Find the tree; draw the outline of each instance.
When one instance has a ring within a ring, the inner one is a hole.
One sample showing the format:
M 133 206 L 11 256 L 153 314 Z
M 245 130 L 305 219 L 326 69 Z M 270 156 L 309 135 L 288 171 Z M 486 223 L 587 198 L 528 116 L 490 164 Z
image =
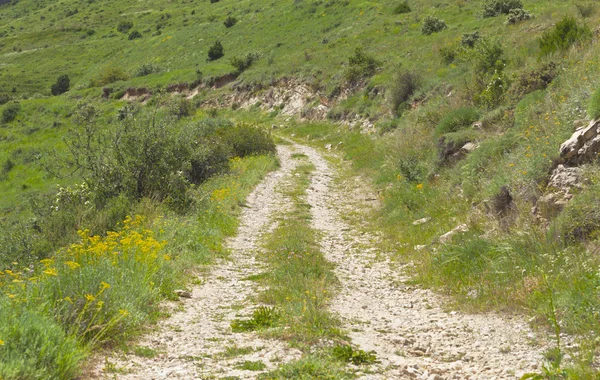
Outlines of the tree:
M 209 49 L 208 53 L 208 57 L 209 61 L 219 60 L 218 59 L 224 56 L 223 49 L 223 47 L 220 41 L 216 41 Z
M 70 86 L 70 80 L 68 76 L 69 75 L 63 74 L 58 77 L 56 83 L 54 83 L 51 87 L 51 94 L 55 96 L 58 95 L 62 94 L 68 91 Z

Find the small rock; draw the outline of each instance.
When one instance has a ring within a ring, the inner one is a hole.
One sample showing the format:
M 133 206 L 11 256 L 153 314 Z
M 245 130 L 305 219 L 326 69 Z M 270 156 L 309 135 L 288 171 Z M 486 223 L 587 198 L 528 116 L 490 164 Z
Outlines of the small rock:
M 326 144 L 325 147 L 325 149 L 329 150 L 328 151 L 332 149 L 332 144 Z
M 461 224 L 452 230 L 439 237 L 439 242 L 443 244 L 449 243 L 456 234 L 467 232 L 469 227 L 465 224 Z
M 174 291 L 174 293 L 178 296 L 182 298 L 192 298 L 192 294 L 189 292 L 184 290 L 179 289 Z
M 431 219 L 431 217 L 426 217 L 421 219 L 413 221 L 412 225 L 416 226 L 419 225 L 424 224 L 430 221 Z

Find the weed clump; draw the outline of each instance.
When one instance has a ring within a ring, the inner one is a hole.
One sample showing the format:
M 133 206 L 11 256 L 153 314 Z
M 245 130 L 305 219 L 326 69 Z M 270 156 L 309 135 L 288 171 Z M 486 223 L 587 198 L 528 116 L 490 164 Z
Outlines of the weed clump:
M 553 29 L 548 31 L 543 34 L 539 41 L 540 51 L 540 55 L 547 55 L 557 51 L 564 50 L 579 42 L 591 38 L 591 32 L 587 26 L 579 26 L 576 20 L 571 17 L 565 17 L 562 21 L 558 22 Z
M 217 60 L 224 56 L 224 50 L 221 42 L 217 40 L 209 49 L 208 52 L 208 60 L 211 61 Z
M 281 316 L 280 312 L 273 307 L 261 306 L 254 310 L 251 318 L 246 320 L 235 320 L 231 322 L 231 327 L 234 332 L 241 332 L 254 331 L 266 328 L 270 328 L 276 326 Z
M 556 65 L 553 61 L 549 63 L 545 64 L 539 68 L 522 74 L 516 79 L 512 85 L 510 92 L 518 98 L 535 91 L 546 89 L 558 74 Z
M 230 64 L 234 67 L 236 68 L 236 72 L 238 75 L 245 71 L 246 70 L 252 65 L 254 61 L 258 59 L 259 55 L 255 53 L 249 53 L 242 57 L 234 57 L 230 59 Z
M 416 73 L 408 71 L 401 71 L 395 75 L 390 91 L 390 99 L 391 107 L 394 113 L 398 114 L 402 112 L 402 110 L 406 104 L 419 88 L 421 81 L 420 77 Z
M 142 38 L 142 34 L 139 31 L 135 30 L 136 31 L 133 31 L 129 34 L 128 39 L 131 40 Z
M 404 2 L 399 3 L 394 9 L 393 13 L 397 15 L 399 14 L 403 14 L 411 12 L 411 9 L 409 5 L 408 6 L 408 1 L 404 1 Z
M 68 91 L 70 86 L 70 80 L 68 76 L 69 75 L 63 74 L 58 77 L 56 83 L 52 84 L 51 89 L 51 94 L 55 96 L 58 95 L 62 94 Z
M 163 69 L 158 65 L 150 63 L 140 65 L 135 72 L 135 76 L 138 77 L 146 76 L 152 74 L 160 73 Z
M 596 120 L 600 119 L 600 89 L 599 87 L 592 95 L 589 101 L 588 108 L 588 115 L 591 119 Z
M 351 363 L 355 365 L 368 364 L 372 364 L 378 361 L 377 359 L 375 351 L 371 351 L 367 352 L 363 350 L 354 348 L 348 344 L 343 345 L 336 345 L 333 349 L 333 356 L 338 360 L 345 362 Z
M 508 15 L 506 23 L 509 24 L 516 24 L 523 21 L 529 20 L 533 18 L 532 14 L 525 10 L 521 8 L 514 8 L 516 9 L 511 9 Z
M 229 28 L 235 25 L 238 21 L 235 17 L 231 16 L 228 16 L 226 20 L 224 22 L 224 26 L 227 28 Z
M 577 9 L 577 10 L 581 17 L 586 18 L 590 17 L 595 13 L 596 9 L 596 5 L 593 3 L 576 3 L 575 5 Z
M 501 14 L 509 14 L 511 10 L 518 9 L 522 9 L 523 5 L 521 0 L 489 0 L 484 6 L 484 8 L 482 16 L 485 18 L 491 17 L 495 17 Z
M 356 83 L 365 78 L 372 77 L 375 73 L 380 62 L 373 57 L 365 53 L 363 49 L 358 46 L 355 51 L 353 56 L 349 57 L 349 66 L 345 74 L 346 80 L 351 83 Z
M 466 33 L 461 36 L 461 45 L 468 48 L 474 48 L 476 44 L 481 38 L 480 33 L 476 31 L 471 33 Z
M 118 24 L 117 29 L 118 32 L 125 34 L 133 27 L 133 22 L 126 20 L 128 21 L 122 21 Z
M 1 118 L 3 123 L 8 123 L 14 120 L 20 111 L 21 110 L 21 106 L 20 104 L 15 102 L 16 103 L 11 103 L 5 106 L 2 112 L 2 118 Z
M 92 87 L 102 86 L 119 81 L 124 81 L 129 79 L 128 73 L 120 67 L 114 66 L 107 66 L 102 69 L 96 78 L 92 79 L 90 83 Z
M 464 107 L 452 111 L 447 114 L 440 122 L 435 129 L 436 135 L 440 136 L 447 133 L 456 132 L 462 129 L 470 126 L 479 119 L 480 113 L 477 109 L 470 107 Z
M 426 35 L 430 35 L 441 31 L 447 29 L 447 25 L 444 21 L 433 16 L 427 16 L 424 21 L 421 30 L 422 34 Z

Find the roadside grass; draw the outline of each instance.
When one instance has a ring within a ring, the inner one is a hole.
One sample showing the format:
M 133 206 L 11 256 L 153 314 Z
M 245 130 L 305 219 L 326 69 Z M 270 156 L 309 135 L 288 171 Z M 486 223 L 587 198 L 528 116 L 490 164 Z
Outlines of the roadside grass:
M 159 301 L 165 298 L 174 298 L 173 290 L 177 287 L 186 287 L 197 264 L 208 264 L 217 255 L 225 254 L 221 244 L 225 237 L 235 233 L 240 206 L 254 185 L 270 170 L 274 169 L 277 160 L 271 156 L 257 156 L 234 160 L 230 174 L 213 178 L 196 190 L 195 195 L 199 201 L 197 213 L 181 219 L 168 218 L 168 212 L 155 205 L 145 217 L 128 218 L 121 229 L 104 236 L 91 236 L 88 231 L 80 231 L 81 242 L 74 244 L 33 266 L 24 268 L 15 263 L 0 275 L 0 283 L 3 320 L 12 322 L 0 325 L 0 376 L 4 379 L 74 378 L 78 374 L 80 361 L 92 350 L 100 346 L 120 344 L 142 331 L 146 325 L 160 317 Z M 152 353 L 140 349 L 140 354 L 148 356 Z

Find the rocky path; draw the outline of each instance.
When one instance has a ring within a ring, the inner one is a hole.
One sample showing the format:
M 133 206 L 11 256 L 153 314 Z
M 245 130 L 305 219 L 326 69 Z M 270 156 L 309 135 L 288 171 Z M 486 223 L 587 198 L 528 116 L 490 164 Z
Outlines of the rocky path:
M 232 252 L 230 259 L 218 262 L 204 281 L 192 290 L 190 299 L 181 300 L 180 310 L 160 324 L 156 332 L 149 334 L 136 344 L 158 353 L 154 358 L 132 355 L 115 354 L 99 364 L 95 372 L 95 378 L 142 379 L 217 379 L 228 378 L 251 379 L 264 372 L 300 357 L 301 353 L 288 347 L 285 342 L 263 339 L 252 333 L 232 333 L 230 323 L 234 319 L 249 315 L 257 305 L 252 298 L 260 289 L 247 277 L 267 270 L 254 257 L 261 237 L 275 227 L 277 218 L 286 211 L 286 199 L 279 190 L 290 182 L 291 174 L 299 161 L 292 159 L 292 152 L 303 153 L 315 167 L 307 193 L 307 200 L 311 207 L 313 228 L 322 232 L 322 251 L 336 266 L 336 274 L 340 281 L 340 291 L 332 301 L 331 310 L 339 315 L 354 344 L 366 351 L 375 350 L 380 363 L 357 370 L 361 379 L 515 379 L 524 373 L 536 370 L 541 358 L 541 349 L 533 343 L 537 339 L 523 320 L 499 315 L 471 315 L 446 310 L 447 301 L 432 292 L 406 285 L 408 278 L 405 268 L 396 266 L 377 250 L 377 237 L 360 231 L 357 222 L 347 223 L 344 216 L 350 213 L 365 213 L 374 206 L 373 197 L 364 183 L 357 178 L 345 179 L 314 149 L 306 146 L 278 147 L 281 168 L 270 174 L 250 195 L 242 215 L 238 235 L 227 243 Z M 243 364 L 260 362 L 266 366 L 259 371 L 248 370 Z
M 118 354 L 99 362 L 94 372 L 96 378 L 141 379 L 145 380 L 160 379 L 199 379 L 230 378 L 251 379 L 261 372 L 270 370 L 284 363 L 300 357 L 300 352 L 289 348 L 283 341 L 261 339 L 255 333 L 233 333 L 230 326 L 232 321 L 250 315 L 256 306 L 251 297 L 259 291 L 255 282 L 247 277 L 259 274 L 265 270 L 255 256 L 261 236 L 274 228 L 276 216 L 285 208 L 285 200 L 279 190 L 290 178 L 291 173 L 297 165 L 297 160 L 291 159 L 292 149 L 280 145 L 278 152 L 282 167 L 267 176 L 263 181 L 249 196 L 241 216 L 238 234 L 226 243 L 231 252 L 230 257 L 217 263 L 202 284 L 192 288 L 190 299 L 182 298 L 178 312 L 176 307 L 171 316 L 160 324 L 155 332 L 149 334 L 135 344 L 157 353 L 156 357 L 148 358 L 131 353 L 126 355 Z M 257 371 L 251 363 L 263 362 L 265 367 Z
M 359 178 L 334 184 L 336 173 L 319 153 L 311 148 L 303 146 L 298 149 L 306 154 L 316 167 L 308 195 L 308 201 L 312 207 L 313 227 L 323 232 L 322 249 L 328 259 L 337 265 L 336 273 L 341 283 L 341 290 L 330 307 L 339 314 L 354 344 L 367 351 L 374 350 L 381 362 L 377 368 L 370 368 L 375 373 L 362 375 L 362 379 L 517 379 L 525 373 L 535 371 L 541 360 L 541 348 L 535 344 L 537 339 L 522 319 L 491 314 L 471 315 L 446 310 L 444 298 L 429 291 L 405 285 L 409 279 L 405 268 L 397 267 L 375 248 L 377 237 L 359 231 L 343 221 L 341 216 L 353 212 L 364 213 L 373 207 L 374 196 Z

